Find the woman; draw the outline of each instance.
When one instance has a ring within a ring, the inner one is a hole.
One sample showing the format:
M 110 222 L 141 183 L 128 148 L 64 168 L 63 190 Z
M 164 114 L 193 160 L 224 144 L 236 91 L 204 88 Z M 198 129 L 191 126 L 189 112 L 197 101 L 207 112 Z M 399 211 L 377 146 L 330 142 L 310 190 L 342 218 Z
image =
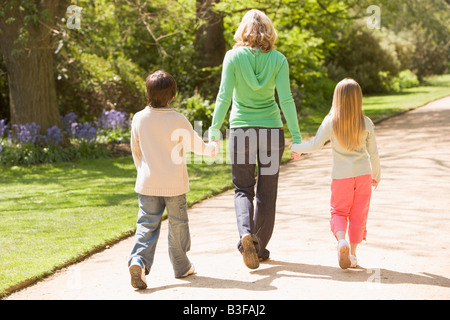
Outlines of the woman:
M 245 265 L 252 269 L 259 268 L 259 262 L 268 259 L 270 254 L 266 247 L 270 239 L 274 226 L 279 168 L 285 145 L 283 127 L 279 108 L 275 98 L 275 87 L 278 93 L 279 103 L 295 143 L 301 142 L 296 110 L 290 87 L 288 63 L 284 55 L 276 50 L 274 45 L 277 35 L 271 20 L 261 11 L 253 9 L 246 13 L 234 37 L 236 43 L 232 49 L 226 53 L 223 64 L 221 83 L 216 102 L 212 124 L 209 133 L 210 140 L 219 140 L 221 127 L 231 103 L 232 107 L 230 118 L 230 152 L 232 167 L 232 178 L 235 188 L 235 209 L 240 240 L 237 249 L 242 253 Z M 256 185 L 256 206 L 252 203 L 255 196 L 255 183 Z M 255 170 L 258 163 L 257 180 L 255 180 Z

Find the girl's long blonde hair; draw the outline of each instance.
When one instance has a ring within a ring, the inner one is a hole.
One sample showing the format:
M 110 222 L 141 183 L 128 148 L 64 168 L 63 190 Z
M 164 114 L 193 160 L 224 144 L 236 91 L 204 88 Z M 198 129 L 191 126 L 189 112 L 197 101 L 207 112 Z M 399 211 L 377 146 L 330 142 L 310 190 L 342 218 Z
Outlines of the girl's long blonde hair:
M 259 48 L 263 52 L 268 52 L 273 49 L 275 49 L 274 43 L 277 38 L 277 34 L 272 22 L 268 16 L 262 12 L 256 9 L 252 9 L 245 14 L 234 36 L 236 43 L 233 48 L 242 47 Z
M 334 93 L 331 111 L 332 121 L 332 127 L 334 136 L 340 145 L 345 149 L 350 151 L 355 150 L 361 147 L 362 140 L 362 136 L 365 130 L 365 123 L 362 108 L 362 92 L 358 83 L 352 79 L 347 78 L 337 83 Z

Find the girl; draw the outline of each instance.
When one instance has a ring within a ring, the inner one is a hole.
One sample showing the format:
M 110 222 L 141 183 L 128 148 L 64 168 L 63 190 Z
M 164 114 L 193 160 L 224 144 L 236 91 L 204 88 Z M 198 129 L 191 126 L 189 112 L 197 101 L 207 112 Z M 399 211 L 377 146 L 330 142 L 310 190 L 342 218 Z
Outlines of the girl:
M 238 249 L 242 254 L 245 265 L 252 269 L 258 268 L 260 261 L 269 259 L 269 252 L 266 248 L 273 231 L 275 216 L 279 167 L 285 144 L 283 126 L 279 108 L 275 99 L 274 91 L 276 87 L 280 105 L 295 144 L 301 142 L 296 110 L 290 87 L 288 62 L 283 54 L 276 50 L 274 45 L 277 35 L 271 20 L 261 11 L 254 9 L 246 13 L 234 37 L 236 42 L 232 50 L 228 51 L 224 58 L 220 88 L 216 101 L 212 125 L 209 131 L 210 140 L 220 140 L 220 130 L 230 105 L 232 105 L 230 120 L 231 129 L 229 138 L 232 167 L 232 178 L 235 189 L 235 207 L 239 236 Z M 255 179 L 256 162 L 258 164 L 257 179 Z
M 362 108 L 362 92 L 358 83 L 352 79 L 345 79 L 337 84 L 334 93 L 332 107 L 330 113 L 323 121 L 314 138 L 306 143 L 298 144 L 293 144 L 291 150 L 300 153 L 308 153 L 320 150 L 327 141 L 331 140 L 333 158 L 331 192 L 331 230 L 338 241 L 338 258 L 340 267 L 344 269 L 357 266 L 356 251 L 357 245 L 366 239 L 366 224 L 369 208 L 372 186 L 376 189 L 380 180 L 380 165 L 373 123 L 369 118 L 363 115 Z M 350 244 L 345 240 L 347 225 Z

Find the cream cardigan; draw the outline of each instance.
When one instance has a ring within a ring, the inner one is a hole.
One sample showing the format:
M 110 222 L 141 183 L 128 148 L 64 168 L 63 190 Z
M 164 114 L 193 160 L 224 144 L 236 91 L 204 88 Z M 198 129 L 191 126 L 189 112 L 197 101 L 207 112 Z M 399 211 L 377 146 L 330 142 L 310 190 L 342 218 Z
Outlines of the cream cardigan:
M 131 149 L 135 165 L 137 169 L 137 177 L 135 187 L 135 191 L 140 194 L 152 196 L 175 196 L 189 192 L 189 180 L 184 151 L 189 150 L 197 154 L 212 155 L 217 146 L 215 143 L 205 144 L 200 136 L 194 131 L 192 126 L 185 116 L 179 113 L 175 109 L 167 107 L 161 108 L 152 108 L 148 106 L 141 111 L 135 114 L 132 121 L 131 136 Z
M 333 161 L 332 172 L 332 179 L 341 179 L 354 177 L 362 175 L 371 174 L 373 179 L 379 182 L 381 178 L 379 156 L 376 141 L 373 122 L 368 117 L 364 116 L 366 130 L 363 135 L 361 142 L 362 146 L 360 150 L 348 151 L 343 149 L 333 136 L 331 116 L 327 116 L 323 121 L 314 138 L 304 143 L 292 145 L 291 150 L 298 153 L 310 153 L 315 152 L 321 149 L 327 141 L 331 140 Z

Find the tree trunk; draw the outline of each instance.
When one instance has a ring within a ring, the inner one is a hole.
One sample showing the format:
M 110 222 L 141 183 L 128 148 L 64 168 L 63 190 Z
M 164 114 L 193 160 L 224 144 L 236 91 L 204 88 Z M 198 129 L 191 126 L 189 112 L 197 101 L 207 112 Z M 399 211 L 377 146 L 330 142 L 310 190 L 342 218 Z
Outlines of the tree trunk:
M 194 45 L 197 55 L 197 66 L 200 68 L 214 67 L 219 66 L 222 64 L 226 49 L 226 44 L 224 34 L 223 18 L 219 13 L 212 11 L 212 4 L 221 1 L 219 0 L 196 0 L 196 13 L 197 19 L 201 24 L 197 30 Z M 202 76 L 200 82 L 197 86 L 200 88 L 205 81 L 210 83 L 215 79 L 209 79 L 211 72 L 205 72 Z
M 202 67 L 212 67 L 221 65 L 225 52 L 226 47 L 224 35 L 223 17 L 218 13 L 212 11 L 212 4 L 221 1 L 219 0 L 196 0 L 196 9 L 197 21 L 203 22 L 196 32 L 196 36 L 194 44 L 197 52 L 201 53 L 203 57 L 199 62 Z
M 25 27 L 28 34 L 28 40 L 24 45 L 17 41 L 20 35 L 20 30 L 24 25 L 24 20 L 27 14 L 16 7 L 10 10 L 5 10 L 5 16 L 0 19 L 0 45 L 8 75 L 11 123 L 16 124 L 35 123 L 41 126 L 43 132 L 54 125 L 61 126 L 60 117 L 56 94 L 53 63 L 54 48 L 53 43 L 52 29 L 55 25 L 56 15 L 64 12 L 65 6 L 70 1 L 49 0 L 51 1 L 35 1 L 38 11 L 48 10 L 50 21 L 40 21 L 36 23 L 31 22 Z M 11 24 L 6 22 L 10 16 L 16 19 Z M 7 1 L 0 1 L 2 5 Z

